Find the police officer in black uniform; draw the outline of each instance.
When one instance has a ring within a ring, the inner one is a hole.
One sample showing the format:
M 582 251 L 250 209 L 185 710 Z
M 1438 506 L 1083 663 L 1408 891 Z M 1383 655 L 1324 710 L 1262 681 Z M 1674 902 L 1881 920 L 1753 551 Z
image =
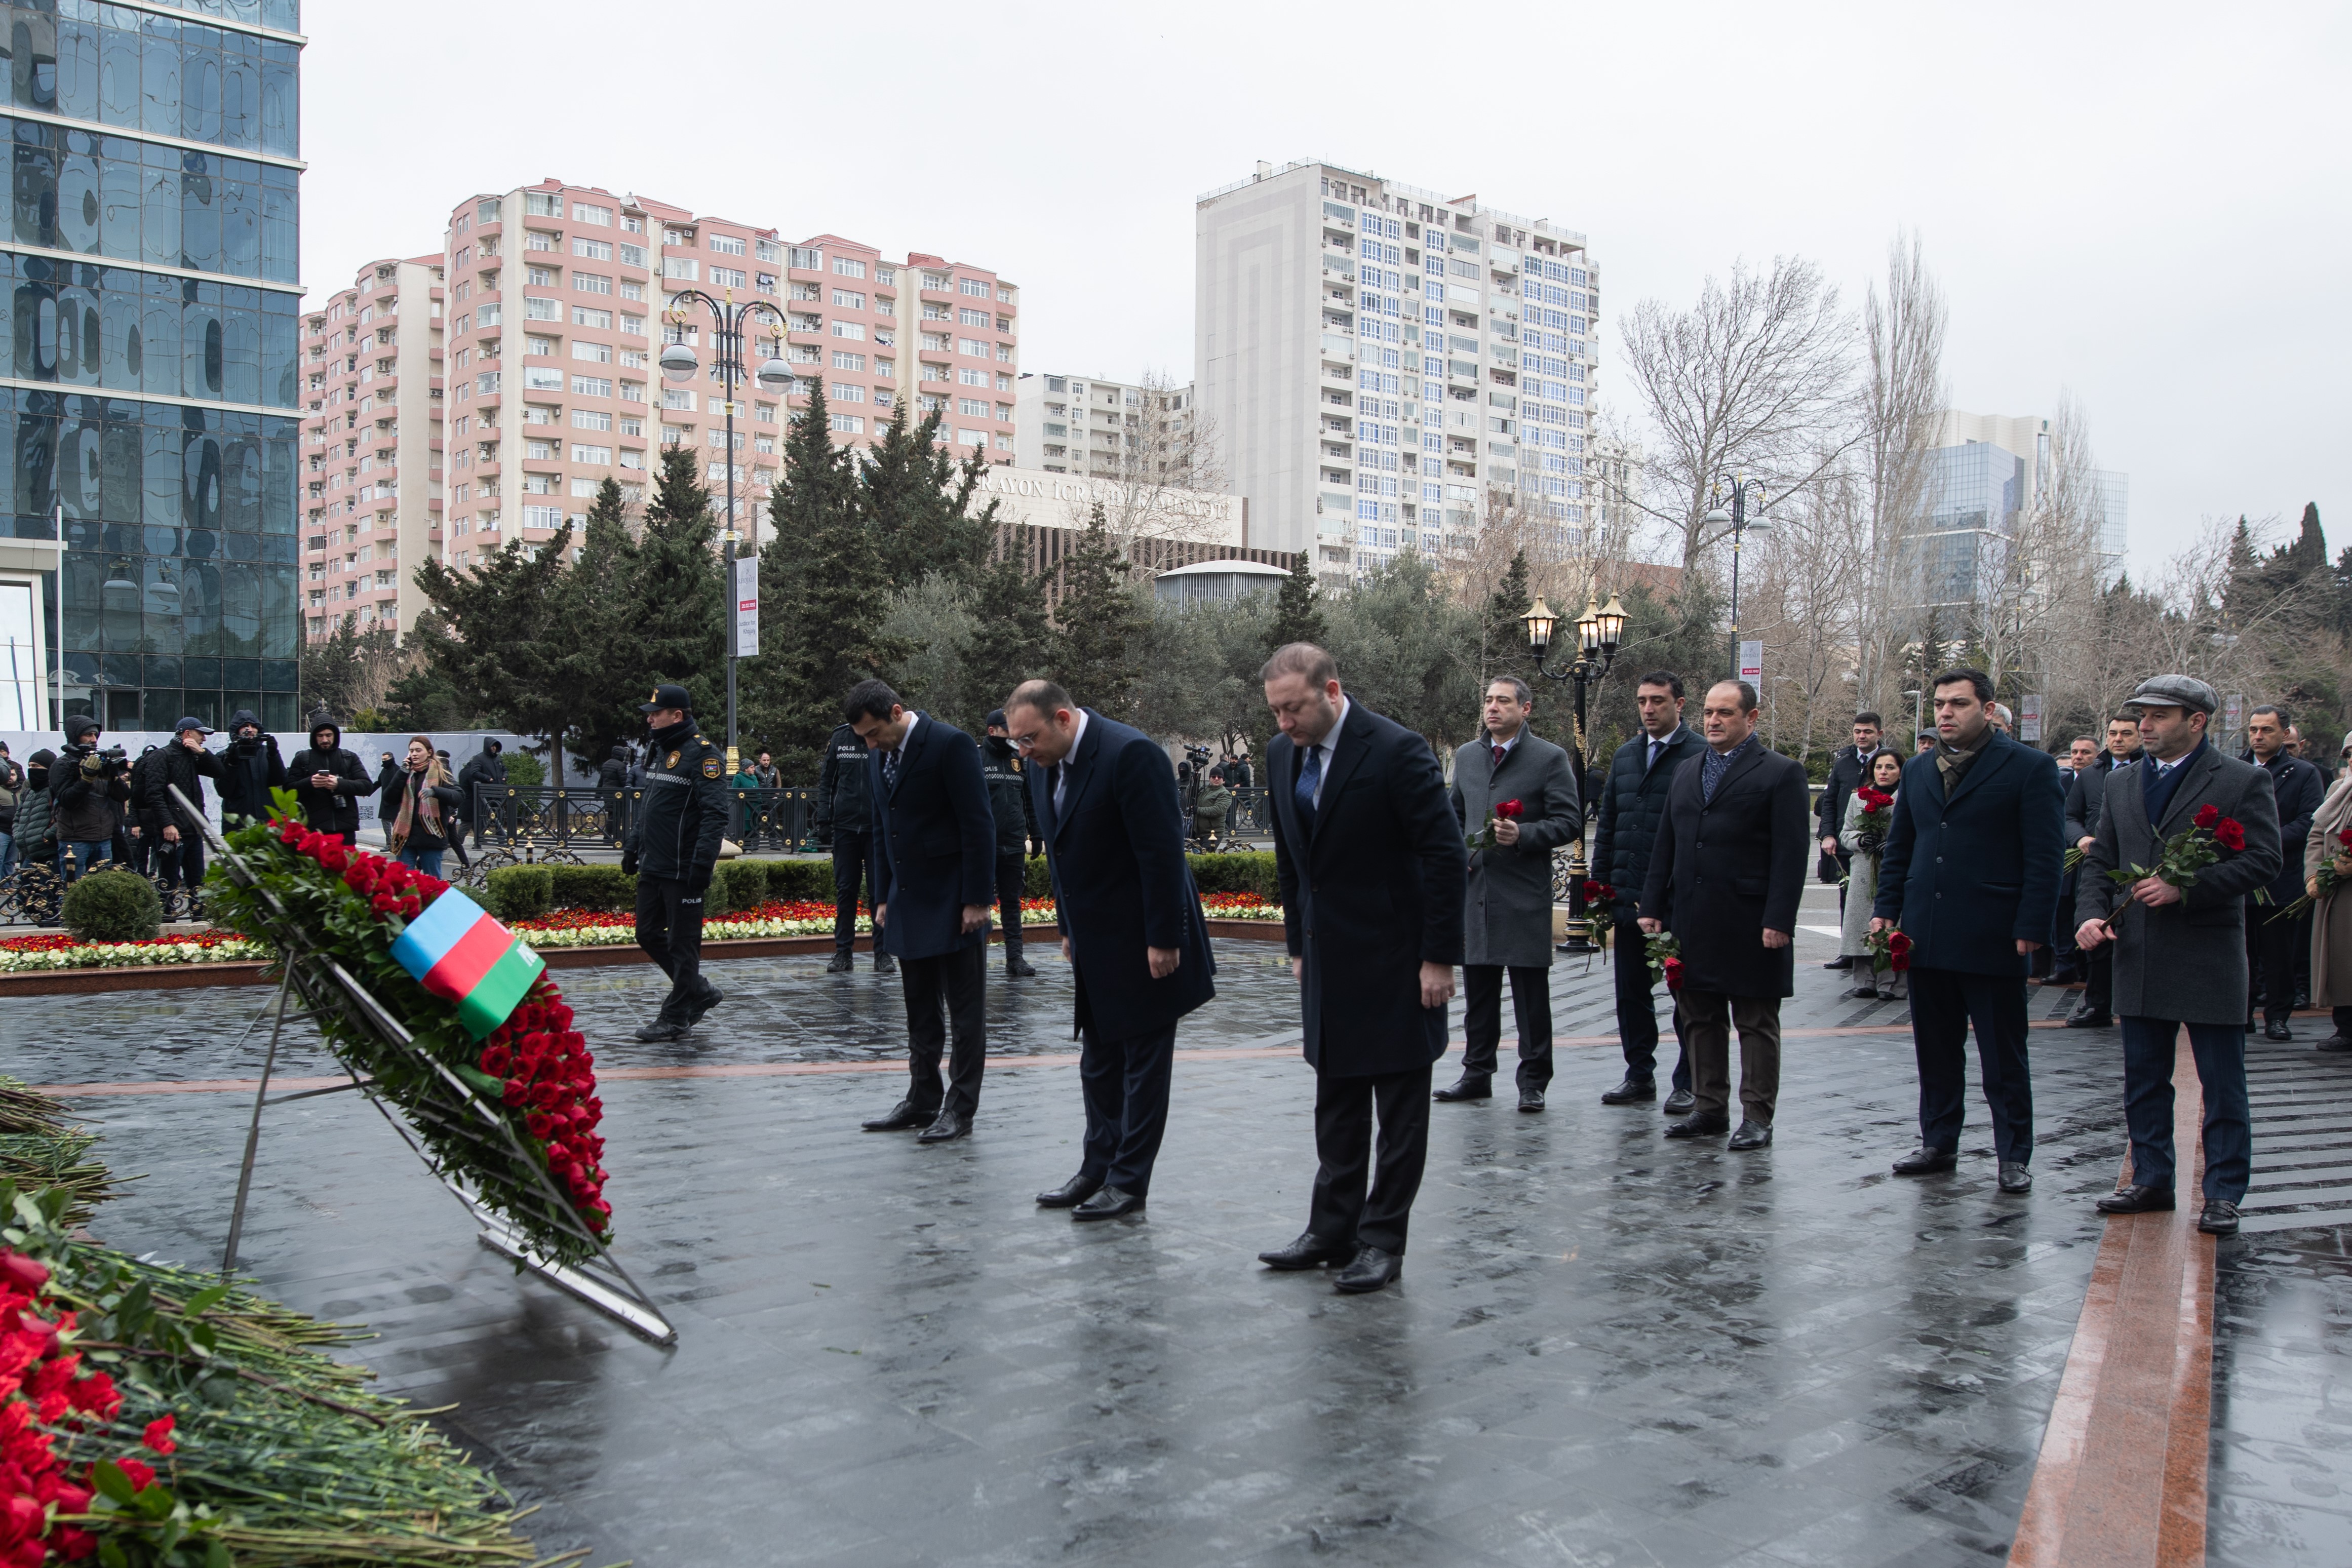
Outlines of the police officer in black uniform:
M 1026 882 L 1026 845 L 1037 837 L 1033 806 L 1022 769 L 1024 765 L 1009 737 L 1005 713 L 1001 708 L 986 716 L 986 734 L 980 743 L 983 775 L 995 824 L 996 890 L 1009 978 L 1034 978 L 1038 972 L 1023 957 L 1022 900 Z
M 819 838 L 829 838 L 836 889 L 835 953 L 826 973 L 844 973 L 851 972 L 857 910 L 862 883 L 870 907 L 877 850 L 872 829 L 873 815 L 867 794 L 867 748 L 852 726 L 844 723 L 834 731 L 826 743 L 813 815 L 814 825 Z M 876 948 L 873 966 L 878 974 L 897 972 L 897 959 Z
M 655 1020 L 636 1032 L 637 1040 L 651 1043 L 678 1039 L 724 996 L 698 973 L 705 897 L 720 847 L 729 814 L 723 752 L 699 733 L 690 713 L 690 696 L 681 685 L 663 684 L 641 708 L 652 729 L 653 754 L 646 773 L 641 805 L 629 827 L 622 857 L 623 872 L 637 876 L 635 939 L 669 977 L 673 984 Z

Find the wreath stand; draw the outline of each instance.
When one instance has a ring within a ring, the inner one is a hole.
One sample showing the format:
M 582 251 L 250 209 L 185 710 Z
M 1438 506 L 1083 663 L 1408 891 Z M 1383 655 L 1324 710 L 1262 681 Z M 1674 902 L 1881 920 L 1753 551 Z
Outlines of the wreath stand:
M 409 1031 L 356 978 L 314 943 L 277 898 L 175 786 L 169 786 L 185 819 L 201 823 L 211 851 L 236 881 L 256 892 L 265 909 L 268 933 L 278 947 L 281 977 L 277 994 L 247 1029 L 275 1015 L 243 1153 L 222 1265 L 224 1278 L 235 1269 L 266 1108 L 349 1089 L 362 1094 L 481 1227 L 478 1241 L 659 1346 L 675 1344 L 677 1331 L 599 1238 L 586 1227 L 509 1124 L 451 1069 L 418 1048 Z M 388 1053 L 404 1058 L 422 1071 L 429 1086 L 419 1104 L 402 1114 L 327 1040 L 350 1083 L 272 1097 L 268 1087 L 290 1005 L 316 1019 L 332 1017 L 373 1037 Z M 569 1236 L 591 1248 L 591 1257 L 577 1264 L 562 1264 L 536 1251 L 523 1234 L 486 1205 L 463 1172 L 446 1167 L 414 1136 L 405 1115 L 430 1123 L 439 1133 L 479 1148 L 495 1149 L 534 1174 L 530 1217 L 546 1229 Z

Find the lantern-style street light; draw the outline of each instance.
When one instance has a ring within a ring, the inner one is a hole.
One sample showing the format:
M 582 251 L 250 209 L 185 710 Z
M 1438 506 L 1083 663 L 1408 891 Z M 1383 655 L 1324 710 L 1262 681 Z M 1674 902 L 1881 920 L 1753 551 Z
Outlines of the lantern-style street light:
M 1547 659 L 1557 628 L 1557 618 L 1540 594 L 1523 618 L 1539 677 L 1574 683 L 1574 713 L 1571 754 L 1580 797 L 1583 793 L 1586 772 L 1585 739 L 1588 689 L 1605 677 L 1622 637 L 1626 615 L 1614 591 L 1604 607 L 1589 593 L 1587 607 L 1574 624 L 1578 645 L 1572 659 L 1559 670 L 1547 668 Z M 1567 940 L 1558 951 L 1587 954 L 1600 950 L 1591 939 L 1590 920 L 1584 905 L 1583 885 L 1589 871 L 1581 827 L 1571 843 L 1569 870 L 1570 918 Z

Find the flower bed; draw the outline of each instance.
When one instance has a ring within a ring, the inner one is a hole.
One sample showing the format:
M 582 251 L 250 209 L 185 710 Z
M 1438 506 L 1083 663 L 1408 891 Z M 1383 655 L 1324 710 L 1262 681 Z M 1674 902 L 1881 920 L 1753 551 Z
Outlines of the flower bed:
M 1260 921 L 1280 922 L 1284 918 L 1283 907 L 1254 892 L 1216 892 L 1202 895 L 1204 914 L 1210 919 Z
M 701 931 L 705 942 L 769 938 L 831 935 L 835 929 L 835 906 L 822 901 L 770 900 L 752 911 L 705 921 Z M 625 945 L 635 941 L 635 915 L 629 911 L 568 909 L 510 923 L 536 949 Z M 1034 898 L 1023 900 L 1024 921 L 1051 921 L 1055 910 L 1053 900 Z M 859 933 L 871 934 L 871 916 L 860 910 L 855 927 Z
M 140 942 L 89 943 L 62 933 L 0 939 L 0 973 L 97 967 L 221 963 L 268 959 L 274 951 L 270 944 L 247 940 L 232 931 L 209 929 Z

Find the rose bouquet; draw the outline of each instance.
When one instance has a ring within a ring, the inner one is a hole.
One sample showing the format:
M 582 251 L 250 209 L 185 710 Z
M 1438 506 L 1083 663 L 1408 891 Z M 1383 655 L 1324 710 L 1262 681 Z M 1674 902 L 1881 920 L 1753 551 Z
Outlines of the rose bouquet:
M 215 918 L 253 940 L 278 942 L 281 925 L 265 895 L 274 898 L 317 950 L 360 981 L 412 1037 L 414 1054 L 401 1051 L 339 1007 L 314 1007 L 311 1014 L 338 1059 L 403 1112 L 436 1170 L 461 1180 L 482 1205 L 499 1214 L 542 1258 L 576 1264 L 595 1255 L 590 1237 L 609 1239 L 611 1209 L 603 1196 L 601 1103 L 585 1040 L 551 978 L 541 973 L 502 1022 L 480 1035 L 465 1022 L 457 1001 L 428 989 L 393 953 L 408 923 L 450 889 L 445 881 L 302 826 L 290 793 L 279 791 L 277 818 L 232 832 L 226 840 L 257 881 L 249 887 L 216 860 L 208 879 Z M 485 1133 L 476 1113 L 449 1088 L 444 1071 L 462 1081 L 511 1137 Z M 566 1201 L 562 1212 L 550 1203 L 549 1184 Z
M 1479 830 L 1467 836 L 1465 842 L 1473 850 L 1496 847 L 1494 831 L 1497 820 L 1517 821 L 1523 814 L 1523 802 L 1517 798 L 1494 805 L 1486 824 Z
M 1645 949 L 1653 982 L 1663 979 L 1670 992 L 1679 992 L 1684 983 L 1684 961 L 1680 958 L 1678 939 L 1671 932 L 1662 931 L 1646 937 Z
M 1898 928 L 1889 926 L 1871 932 L 1865 939 L 1865 947 L 1871 956 L 1874 973 L 1903 973 L 1910 967 L 1913 941 Z
M 1856 791 L 1856 797 L 1863 805 L 1859 814 L 1855 838 L 1858 853 L 1876 854 L 1883 846 L 1891 820 L 1891 808 L 1895 796 L 1864 784 Z
M 2308 892 L 2284 906 L 2271 918 L 2272 921 L 2294 918 L 2314 907 L 2317 900 L 2331 897 L 2347 879 L 2336 869 L 2338 864 L 2352 858 L 2352 829 L 2346 829 L 2335 835 L 2338 851 L 2320 866 L 2315 876 L 2315 893 Z
M 2108 870 L 2107 877 L 2124 887 L 2151 877 L 2184 891 L 2197 883 L 2200 871 L 2220 860 L 2223 851 L 2241 852 L 2245 845 L 2244 827 L 2235 820 L 2222 816 L 2217 806 L 2209 803 L 2198 808 L 2190 826 L 2167 841 L 2156 868 L 2136 866 Z

